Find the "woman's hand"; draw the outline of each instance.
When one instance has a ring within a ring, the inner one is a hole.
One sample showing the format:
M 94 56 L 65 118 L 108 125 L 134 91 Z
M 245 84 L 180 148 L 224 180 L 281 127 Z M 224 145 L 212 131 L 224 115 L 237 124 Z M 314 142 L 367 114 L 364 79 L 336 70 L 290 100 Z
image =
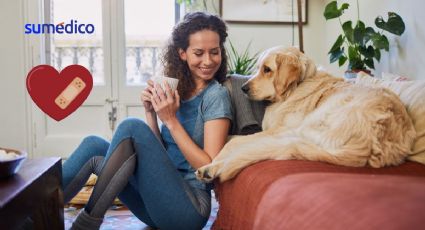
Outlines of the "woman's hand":
M 148 80 L 147 83 L 148 84 L 146 88 L 142 91 L 141 98 L 146 113 L 151 113 L 155 112 L 153 106 L 151 102 L 151 99 L 153 95 L 154 87 L 154 83 L 152 80 Z
M 152 96 L 150 100 L 155 112 L 156 112 L 161 121 L 169 128 L 171 124 L 177 120 L 176 113 L 180 105 L 180 97 L 176 89 L 173 93 L 167 82 L 165 82 L 165 93 L 159 84 L 154 83 L 154 88 L 152 94 Z

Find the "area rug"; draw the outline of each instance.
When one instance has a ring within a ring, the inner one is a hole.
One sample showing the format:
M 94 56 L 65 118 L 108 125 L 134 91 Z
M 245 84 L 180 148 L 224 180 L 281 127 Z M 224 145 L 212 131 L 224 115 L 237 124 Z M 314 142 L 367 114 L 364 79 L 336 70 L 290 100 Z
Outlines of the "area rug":
M 142 222 L 129 211 L 126 207 L 113 205 L 107 212 L 104 220 L 101 226 L 100 230 L 139 230 L 148 229 L 146 224 Z M 70 206 L 64 209 L 65 228 L 66 230 L 70 229 L 72 223 L 76 216 L 80 211 L 82 207 Z M 218 204 L 214 196 L 212 199 L 212 207 L 211 214 L 207 223 L 203 230 L 209 230 L 211 227 L 216 217 L 218 209 Z

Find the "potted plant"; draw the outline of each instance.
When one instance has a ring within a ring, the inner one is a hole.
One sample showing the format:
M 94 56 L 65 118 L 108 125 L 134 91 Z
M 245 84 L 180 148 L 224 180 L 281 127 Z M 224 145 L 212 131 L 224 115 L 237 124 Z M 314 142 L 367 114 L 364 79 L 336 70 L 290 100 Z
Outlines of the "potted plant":
M 251 55 L 249 53 L 249 48 L 251 43 L 249 43 L 245 50 L 244 49 L 243 53 L 238 53 L 233 45 L 231 41 L 229 41 L 230 46 L 230 50 L 228 49 L 227 48 L 228 64 L 229 69 L 228 72 L 230 74 L 251 75 L 254 70 L 258 57 L 258 53 Z
M 385 31 L 399 36 L 405 31 L 405 25 L 401 17 L 397 14 L 393 12 L 388 12 L 388 18 L 386 22 L 381 15 L 375 18 L 375 26 L 382 30 L 378 31 L 371 27 L 366 26 L 364 22 L 359 19 L 359 9 L 358 0 L 357 1 L 357 20 L 355 21 L 348 20 L 343 22 L 341 18 L 345 10 L 349 8 L 349 3 L 343 3 L 339 8 L 336 0 L 326 5 L 324 16 L 327 20 L 338 18 L 342 29 L 342 34 L 340 34 L 331 48 L 328 53 L 330 56 L 330 63 L 338 61 L 339 66 L 344 65 L 348 59 L 348 68 L 345 75 L 349 78 L 355 77 L 357 72 L 364 71 L 369 73 L 375 68 L 374 59 L 379 63 L 381 56 L 381 50 L 389 51 L 389 43 L 388 39 L 384 34 Z
M 218 14 L 218 9 L 217 9 L 215 0 L 176 0 L 176 3 L 184 7 L 184 12 L 194 12 L 198 11 L 214 13 Z M 212 10 L 211 8 L 212 6 Z

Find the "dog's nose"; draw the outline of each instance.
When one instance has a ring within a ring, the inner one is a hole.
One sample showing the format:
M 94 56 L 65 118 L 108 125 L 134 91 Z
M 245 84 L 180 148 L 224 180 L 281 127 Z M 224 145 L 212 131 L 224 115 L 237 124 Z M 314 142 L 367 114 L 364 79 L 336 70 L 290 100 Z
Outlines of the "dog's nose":
M 241 88 L 244 93 L 248 93 L 250 88 L 249 87 L 249 86 L 246 82 Z

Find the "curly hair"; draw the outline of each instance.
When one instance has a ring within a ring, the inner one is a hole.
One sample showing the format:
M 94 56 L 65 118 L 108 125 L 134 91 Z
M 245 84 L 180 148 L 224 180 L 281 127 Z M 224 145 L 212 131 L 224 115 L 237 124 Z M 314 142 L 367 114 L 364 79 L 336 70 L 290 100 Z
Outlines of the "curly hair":
M 164 75 L 167 76 L 179 79 L 179 82 L 177 90 L 183 99 L 187 99 L 196 87 L 189 68 L 186 62 L 180 59 L 179 50 L 181 49 L 186 51 L 189 45 L 189 36 L 202 30 L 208 30 L 216 32 L 219 36 L 222 61 L 220 67 L 213 77 L 220 83 L 225 80 L 227 72 L 227 56 L 224 44 L 228 35 L 227 32 L 227 27 L 223 20 L 222 20 L 217 16 L 208 14 L 201 12 L 195 12 L 193 13 L 187 13 L 182 21 L 175 25 L 171 36 L 165 49 L 162 57 L 162 61 L 164 68 Z

